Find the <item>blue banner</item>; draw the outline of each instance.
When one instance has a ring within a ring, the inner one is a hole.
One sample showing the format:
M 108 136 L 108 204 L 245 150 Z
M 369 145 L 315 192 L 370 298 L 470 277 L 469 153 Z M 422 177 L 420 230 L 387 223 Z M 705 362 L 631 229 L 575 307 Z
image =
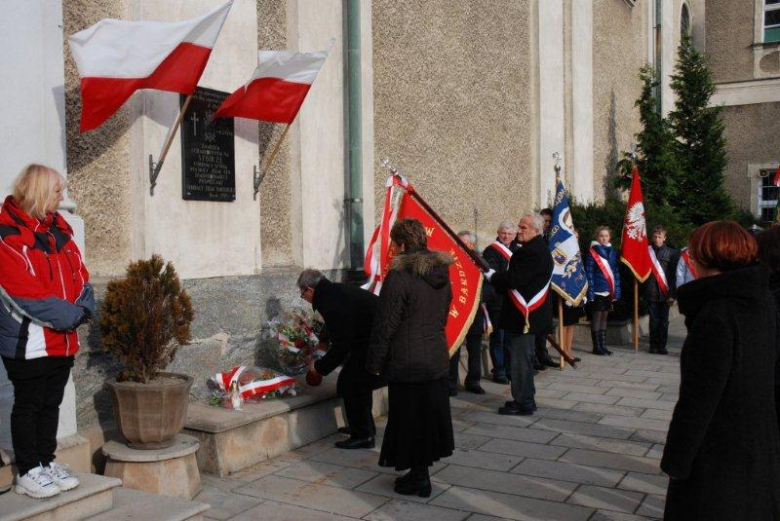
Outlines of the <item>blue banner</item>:
M 553 210 L 553 218 L 550 233 L 549 248 L 554 261 L 554 270 L 551 286 L 564 300 L 575 306 L 580 305 L 586 295 L 588 286 L 578 240 L 575 235 L 568 197 L 562 181 L 558 180 L 556 188 L 555 204 Z

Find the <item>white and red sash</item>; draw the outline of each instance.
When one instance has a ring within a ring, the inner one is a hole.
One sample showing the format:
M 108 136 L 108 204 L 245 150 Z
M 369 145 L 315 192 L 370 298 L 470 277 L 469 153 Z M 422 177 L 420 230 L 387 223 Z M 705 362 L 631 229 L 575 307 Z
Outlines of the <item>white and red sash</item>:
M 544 304 L 548 295 L 550 286 L 552 279 L 552 274 L 550 278 L 541 290 L 528 301 L 516 290 L 514 289 L 509 290 L 509 297 L 524 317 L 525 321 L 524 333 L 529 331 L 529 320 L 530 314 Z
M 262 394 L 295 384 L 296 382 L 293 378 L 285 376 L 278 376 L 267 380 L 258 380 L 242 385 L 239 384 L 239 391 L 245 400 L 255 395 Z M 214 378 L 220 387 L 224 392 L 229 393 L 233 382 L 238 380 L 241 375 L 247 368 L 246 366 L 238 366 L 225 373 L 217 373 Z
M 651 269 L 657 281 L 659 287 L 663 295 L 667 298 L 669 297 L 669 287 L 665 273 L 660 263 L 652 246 L 648 246 L 648 250 L 651 261 Z
M 696 270 L 694 265 L 690 257 L 689 251 L 686 247 L 681 253 L 681 257 L 685 263 L 689 271 L 695 280 L 698 278 Z
M 589 251 L 595 262 L 598 267 L 607 281 L 609 288 L 610 299 L 614 299 L 615 293 L 615 278 L 608 261 L 601 256 L 592 246 Z
M 511 259 L 512 255 L 512 251 L 506 246 L 502 243 L 498 241 L 495 241 L 489 245 L 492 248 L 500 254 L 507 262 Z

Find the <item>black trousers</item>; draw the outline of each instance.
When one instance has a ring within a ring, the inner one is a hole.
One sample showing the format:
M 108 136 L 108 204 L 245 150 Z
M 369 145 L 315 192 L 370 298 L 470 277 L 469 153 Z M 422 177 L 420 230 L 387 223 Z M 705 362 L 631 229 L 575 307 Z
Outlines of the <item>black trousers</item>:
M 468 334 L 465 340 L 468 357 L 468 366 L 467 375 L 465 381 L 465 387 L 470 388 L 479 386 L 482 371 L 481 356 L 482 334 Z M 459 348 L 450 359 L 449 384 L 449 389 L 457 389 L 459 381 L 459 367 L 461 348 Z
M 665 348 L 667 343 L 669 322 L 669 311 L 670 307 L 668 303 L 664 301 L 660 302 L 648 301 L 649 313 L 650 339 L 650 345 L 656 347 Z
M 522 408 L 529 410 L 536 406 L 535 397 L 534 372 L 533 364 L 535 353 L 535 334 L 525 334 L 509 333 L 511 345 L 511 372 L 512 376 L 511 381 L 511 392 L 515 402 L 519 404 Z
M 11 414 L 11 426 L 12 442 L 17 466 L 20 477 L 39 464 L 46 466 L 53 460 L 57 444 L 57 431 L 60 406 L 73 363 L 73 357 L 46 357 L 32 360 L 2 359 L 14 390 L 14 402 Z
M 352 437 L 362 439 L 375 436 L 376 429 L 372 411 L 373 401 L 373 391 L 375 387 L 375 378 L 359 366 L 348 361 L 343 367 L 338 377 L 338 390 L 343 400 L 345 413 Z

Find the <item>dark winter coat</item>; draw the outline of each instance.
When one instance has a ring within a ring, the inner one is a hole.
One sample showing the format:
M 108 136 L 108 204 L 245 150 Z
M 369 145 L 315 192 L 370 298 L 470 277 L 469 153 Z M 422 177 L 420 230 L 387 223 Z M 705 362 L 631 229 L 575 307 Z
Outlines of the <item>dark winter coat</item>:
M 678 302 L 689 333 L 681 352 L 681 376 L 680 397 L 673 414 L 660 468 L 671 477 L 666 503 L 666 520 L 780 520 L 780 432 L 778 428 L 778 388 L 780 373 L 780 333 L 774 299 L 768 289 L 769 277 L 765 267 L 755 266 L 695 280 L 678 289 Z
M 316 286 L 312 305 L 323 317 L 330 342 L 330 346 L 325 356 L 314 364 L 316 371 L 323 375 L 328 375 L 340 365 L 345 364 L 338 379 L 338 391 L 341 396 L 352 385 L 377 387 L 376 377 L 365 370 L 366 354 L 371 335 L 371 326 L 373 322 L 378 302 L 378 297 L 367 291 L 357 287 L 336 283 L 323 279 Z
M 775 273 L 771 275 L 770 280 L 769 288 L 773 295 L 779 312 L 780 310 L 780 274 Z
M 483 258 L 490 267 L 498 273 L 506 272 L 510 262 L 492 246 L 489 246 L 483 250 Z M 491 316 L 496 315 L 500 312 L 503 300 L 503 295 L 499 294 L 490 284 L 486 284 L 484 296 L 486 306 Z M 513 251 L 519 247 L 514 241 L 510 244 L 509 249 Z M 494 328 L 498 325 L 494 323 Z
M 520 311 L 510 299 L 509 290 L 515 289 L 529 302 L 550 280 L 554 268 L 552 257 L 543 236 L 539 235 L 524 244 L 514 252 L 506 272 L 494 274 L 491 279 L 491 283 L 503 296 L 503 300 L 499 324 L 500 329 L 514 333 L 521 334 L 525 332 L 533 334 L 546 333 L 552 329 L 552 299 L 549 292 L 545 301 L 541 306 L 531 313 L 528 321 L 529 329 L 525 331 L 526 320 Z
M 651 245 L 664 272 L 669 289 L 669 297 L 664 296 L 657 281 L 653 273 L 644 284 L 645 297 L 650 301 L 655 302 L 664 302 L 671 298 L 674 299 L 676 295 L 676 271 L 679 255 L 678 251 L 665 244 L 659 248 L 654 245 Z
M 452 294 L 449 276 L 449 266 L 453 261 L 449 255 L 424 249 L 402 252 L 394 258 L 380 293 L 378 310 L 375 318 L 366 365 L 368 371 L 373 374 L 381 374 L 386 377 L 388 382 L 424 382 L 446 377 L 449 372 L 449 356 L 445 330 Z
M 594 251 L 608 262 L 615 280 L 615 293 L 612 298 L 618 301 L 621 297 L 621 285 L 617 254 L 615 250 L 611 245 L 607 246 L 602 245 L 594 241 L 591 244 L 591 249 L 584 254 L 584 263 L 588 284 L 588 293 L 587 297 L 589 302 L 594 302 L 596 293 L 604 293 L 609 291 L 609 286 L 605 277 L 591 254 L 591 250 Z

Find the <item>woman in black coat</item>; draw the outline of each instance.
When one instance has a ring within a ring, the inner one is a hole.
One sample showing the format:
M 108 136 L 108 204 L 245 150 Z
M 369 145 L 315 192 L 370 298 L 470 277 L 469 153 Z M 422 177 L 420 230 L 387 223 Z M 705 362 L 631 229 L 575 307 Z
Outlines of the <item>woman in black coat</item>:
M 779 329 L 774 300 L 768 288 L 769 274 L 765 267 L 757 264 L 757 246 L 753 238 L 736 223 L 729 221 L 707 223 L 692 233 L 689 250 L 699 275 L 698 279 L 679 288 L 678 303 L 688 329 L 688 336 L 682 349 L 680 398 L 673 413 L 661 466 L 670 477 L 665 514 L 666 520 L 780 520 L 780 436 L 776 398 L 780 351 Z
M 780 225 L 776 224 L 763 231 L 758 237 L 759 255 L 761 260 L 770 272 L 770 290 L 773 294 L 779 311 L 780 309 Z
M 370 373 L 385 376 L 389 385 L 389 404 L 388 419 L 379 460 L 379 465 L 400 470 L 412 469 L 408 474 L 396 480 L 395 491 L 400 494 L 430 497 L 431 489 L 428 467 L 441 458 L 450 456 L 454 449 L 454 439 L 450 412 L 448 383 L 449 359 L 445 328 L 452 294 L 449 277 L 449 266 L 453 261 L 448 255 L 428 250 L 425 230 L 418 220 L 404 219 L 393 225 L 390 235 L 396 254 L 382 288 L 365 366 Z

